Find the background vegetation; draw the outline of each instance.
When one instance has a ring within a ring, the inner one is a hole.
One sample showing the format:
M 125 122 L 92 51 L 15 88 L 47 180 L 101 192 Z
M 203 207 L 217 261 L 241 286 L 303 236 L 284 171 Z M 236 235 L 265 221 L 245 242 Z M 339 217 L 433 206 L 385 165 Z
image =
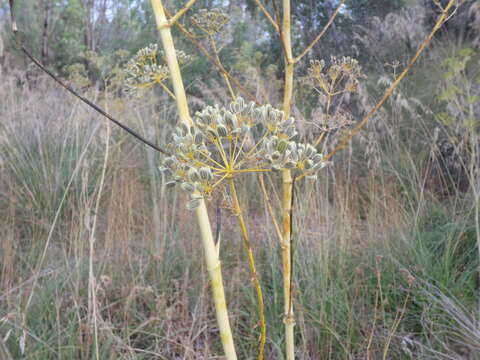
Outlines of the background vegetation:
M 165 191 L 158 155 L 110 125 L 31 66 L 16 48 L 8 30 L 7 3 L 0 4 L 0 227 L 0 344 L 5 344 L 14 359 L 94 359 L 91 307 L 97 308 L 101 359 L 215 359 L 221 351 L 198 237 L 181 191 Z M 297 349 L 299 359 L 476 359 L 480 357 L 479 298 L 479 153 L 478 132 L 480 120 L 480 7 L 477 1 L 465 1 L 388 103 L 315 183 L 297 185 L 294 222 Z M 177 120 L 175 106 L 161 90 L 133 99 L 124 95 L 122 65 L 139 49 L 158 40 L 149 2 L 129 0 L 18 0 L 19 27 L 25 31 L 28 45 L 43 62 L 100 105 L 149 138 L 165 145 L 166 135 Z M 357 95 L 344 99 L 342 106 L 353 114 L 354 121 L 364 115 L 405 64 L 436 18 L 436 4 L 427 0 L 348 0 L 336 24 L 297 70 L 293 112 L 304 137 L 314 139 L 322 118 L 322 98 L 312 89 L 307 76 L 309 60 L 345 55 L 356 56 L 368 76 Z M 278 62 L 281 49 L 269 24 L 251 1 L 199 0 L 195 8 L 222 7 L 232 18 L 219 39 L 223 64 L 260 101 L 279 105 L 283 64 Z M 281 359 L 283 344 L 280 249 L 256 180 L 244 179 L 240 188 L 265 293 L 268 329 L 267 359 Z M 230 231 L 236 223 L 220 193 L 210 208 L 213 221 L 218 203 L 222 211 L 222 253 L 227 295 L 240 358 L 251 359 L 256 350 L 258 324 L 251 315 L 256 303 L 240 239 Z M 184 69 L 187 89 L 193 110 L 212 103 L 225 104 L 229 101 L 222 78 L 192 44 L 175 32 L 178 47 L 194 58 Z M 293 3 L 294 48 L 301 50 L 318 34 L 338 2 L 300 0 Z M 168 1 L 171 12 L 182 5 L 181 1 Z M 93 281 L 96 292 L 87 291 Z M 95 276 L 88 276 L 91 263 Z M 275 189 L 267 176 L 267 187 Z

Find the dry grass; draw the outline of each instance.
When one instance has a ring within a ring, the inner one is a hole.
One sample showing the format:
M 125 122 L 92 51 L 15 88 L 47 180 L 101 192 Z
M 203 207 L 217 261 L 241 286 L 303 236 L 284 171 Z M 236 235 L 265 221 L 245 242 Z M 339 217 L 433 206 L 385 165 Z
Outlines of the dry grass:
M 42 77 L 22 85 L 14 77 L 4 76 L 0 89 L 0 245 L 0 334 L 14 358 L 39 359 L 93 359 L 220 359 L 221 348 L 211 306 L 206 275 L 192 214 L 184 207 L 185 195 L 175 190 L 166 192 L 157 167 L 160 158 L 113 127 L 107 135 L 104 121 Z M 466 352 L 473 357 L 478 329 L 474 323 L 478 258 L 470 254 L 476 252 L 468 197 L 439 203 L 424 186 L 428 181 L 417 143 L 405 141 L 415 132 L 430 141 L 432 137 L 428 118 L 412 127 L 411 117 L 425 115 L 405 98 L 398 95 L 370 128 L 370 133 L 341 154 L 318 182 L 297 184 L 294 224 L 296 314 L 298 318 L 297 355 L 299 359 L 381 359 L 385 351 L 388 359 L 409 359 L 405 346 L 413 343 L 425 359 L 441 356 L 458 359 Z M 239 187 L 265 293 L 268 326 L 267 359 L 281 359 L 283 335 L 279 246 L 256 179 L 241 179 Z M 227 295 L 240 358 L 251 358 L 256 348 L 255 299 L 239 236 L 233 231 L 236 220 L 224 202 L 222 206 L 222 255 Z M 165 135 L 176 117 L 165 98 L 147 97 L 132 102 L 93 91 L 88 95 L 150 138 L 165 144 Z M 424 280 L 460 298 L 453 304 L 442 291 L 425 292 Z M 270 178 L 265 178 L 273 203 L 281 201 Z M 211 220 L 215 222 L 216 198 L 223 199 L 219 192 L 211 203 Z M 465 325 L 473 335 L 467 338 L 457 336 Z M 419 279 L 410 290 L 406 272 Z M 369 106 L 369 94 L 363 94 L 364 112 Z M 211 90 L 212 98 L 221 97 L 222 91 Z

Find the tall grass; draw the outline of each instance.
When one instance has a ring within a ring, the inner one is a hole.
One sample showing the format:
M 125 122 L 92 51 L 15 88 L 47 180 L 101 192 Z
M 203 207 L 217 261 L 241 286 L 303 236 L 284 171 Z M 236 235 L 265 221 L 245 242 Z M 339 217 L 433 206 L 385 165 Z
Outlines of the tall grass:
M 185 194 L 163 191 L 161 174 L 156 170 L 157 157 L 112 127 L 110 136 L 98 117 L 40 76 L 35 83 L 19 85 L 14 77 L 5 76 L 0 88 L 0 152 L 1 156 L 0 179 L 0 336 L 14 358 L 37 359 L 91 359 L 96 352 L 101 359 L 214 359 L 222 352 L 209 295 L 209 284 L 202 259 L 202 246 L 191 230 L 192 214 L 175 203 Z M 294 220 L 294 295 L 297 306 L 297 359 L 457 359 L 478 357 L 478 262 L 471 196 L 469 192 L 440 200 L 429 192 L 431 179 L 426 171 L 433 120 L 425 116 L 424 108 L 398 109 L 400 101 L 392 102 L 387 110 L 369 130 L 373 137 L 354 143 L 316 183 L 297 184 Z M 261 201 L 257 180 L 239 178 L 239 192 L 246 207 L 245 215 L 263 284 L 268 328 L 266 359 L 283 359 L 282 287 L 282 260 L 273 226 Z M 240 358 L 251 358 L 258 348 L 254 330 L 259 327 L 251 311 L 256 301 L 240 240 L 232 230 L 237 220 L 224 203 L 222 210 L 222 252 L 227 286 L 226 292 Z M 94 90 L 89 94 L 140 131 L 162 143 L 174 110 L 153 96 L 134 101 L 112 98 Z M 273 202 L 281 202 L 274 179 L 264 177 Z M 410 133 L 417 131 L 427 144 L 415 142 Z M 373 166 L 364 166 L 366 148 Z M 110 151 L 105 158 L 106 140 Z

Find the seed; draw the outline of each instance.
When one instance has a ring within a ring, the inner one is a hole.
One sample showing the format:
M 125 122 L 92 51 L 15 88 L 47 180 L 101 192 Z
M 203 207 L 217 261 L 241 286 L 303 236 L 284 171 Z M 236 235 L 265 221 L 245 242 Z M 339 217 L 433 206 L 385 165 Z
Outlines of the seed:
M 189 179 L 193 182 L 196 182 L 201 180 L 200 175 L 196 168 L 191 167 L 188 171 L 188 173 L 187 174 Z
M 195 144 L 199 145 L 200 144 L 203 142 L 203 134 L 200 132 L 196 132 L 194 136 L 194 140 Z
M 228 134 L 227 128 L 224 126 L 220 124 L 217 127 L 218 135 L 221 137 L 226 137 Z
M 167 188 L 171 188 L 175 186 L 176 185 L 176 181 L 170 181 L 166 183 L 165 182 L 165 187 Z
M 168 168 L 172 168 L 175 162 L 174 158 L 168 157 L 164 159 L 163 164 L 164 166 Z
M 280 140 L 277 146 L 277 150 L 281 153 L 284 153 L 287 148 L 289 144 L 287 141 L 282 139 L 283 140 Z
M 318 163 L 322 161 L 323 160 L 323 156 L 320 154 L 315 154 L 312 158 L 312 159 L 314 163 Z
M 233 129 L 237 127 L 237 124 L 236 115 L 235 115 L 230 112 L 226 112 L 225 117 L 225 121 L 228 127 L 230 127 L 230 129 Z
M 182 122 L 179 126 L 181 131 L 181 135 L 184 136 L 188 134 L 189 133 L 189 129 L 188 126 L 183 123 Z
M 209 181 L 213 179 L 213 175 L 209 167 L 203 167 L 199 169 L 200 178 L 205 181 Z
M 304 167 L 307 171 L 308 170 L 312 168 L 314 164 L 312 160 L 308 159 L 307 160 L 306 159 L 304 163 Z
M 194 184 L 186 182 L 185 182 L 181 184 L 181 188 L 185 191 L 191 193 L 195 192 L 196 189 Z
M 218 134 L 212 127 L 208 126 L 206 130 L 206 131 L 210 136 L 214 137 L 218 137 Z
M 201 202 L 201 199 L 199 198 L 194 198 L 196 199 L 191 199 L 191 200 L 187 202 L 186 207 L 189 210 L 193 210 L 199 207 Z
M 287 161 L 286 163 L 285 161 L 284 168 L 289 169 L 295 168 L 296 166 L 296 162 L 292 161 Z
M 276 151 L 274 152 L 273 152 L 271 156 L 272 160 L 277 161 L 275 160 L 279 160 L 281 156 L 280 152 Z
M 316 151 L 316 149 L 312 146 L 308 144 L 306 147 L 305 152 L 305 156 L 307 157 L 311 157 Z

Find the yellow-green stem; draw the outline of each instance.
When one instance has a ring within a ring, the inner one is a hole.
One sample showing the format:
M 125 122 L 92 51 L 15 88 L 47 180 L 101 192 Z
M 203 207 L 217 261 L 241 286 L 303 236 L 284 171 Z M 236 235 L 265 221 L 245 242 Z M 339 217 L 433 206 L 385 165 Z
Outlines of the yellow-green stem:
M 218 253 L 216 249 L 206 207 L 203 200 L 199 207 L 195 210 L 201 233 L 208 273 L 209 273 L 215 307 L 217 322 L 223 347 L 225 354 L 227 360 L 236 360 L 237 358 L 229 321 L 228 312 L 225 298 L 221 268 L 221 264 L 218 257 Z
M 151 0 L 151 2 L 154 13 L 157 26 L 162 42 L 165 53 L 166 60 L 170 73 L 170 75 L 176 98 L 177 107 L 179 112 L 180 120 L 187 125 L 191 125 L 192 121 L 189 114 L 188 105 L 184 88 L 181 74 L 170 29 L 165 13 L 161 0 Z
M 210 278 L 217 319 L 222 343 L 225 354 L 227 360 L 237 360 L 235 348 L 229 320 L 225 296 L 221 271 L 221 264 L 219 260 L 206 207 L 204 200 L 202 200 L 199 206 L 195 211 L 200 230 L 205 256 L 208 271 Z M 189 112 L 188 105 L 178 62 L 170 29 L 161 0 L 151 0 L 152 7 L 154 12 L 158 30 L 160 34 L 167 62 L 169 69 L 180 119 L 185 125 L 191 125 L 192 121 Z
M 290 170 L 283 170 L 282 175 L 283 184 L 282 187 L 283 192 L 282 205 L 282 218 L 283 230 L 281 243 L 282 251 L 283 275 L 284 299 L 284 314 L 285 334 L 286 360 L 294 360 L 295 347 L 294 344 L 294 327 L 295 323 L 291 290 L 291 282 L 292 278 L 291 265 L 291 229 L 290 225 L 291 213 L 292 179 Z M 293 91 L 294 62 L 292 57 L 291 34 L 291 22 L 290 0 L 283 0 L 282 38 L 285 51 L 285 74 L 284 87 L 283 110 L 285 118 L 290 117 Z
M 248 233 L 239 202 L 233 177 L 229 179 L 230 188 L 235 214 L 237 217 L 240 229 L 241 229 L 242 237 L 246 253 L 247 253 L 248 262 L 257 297 L 259 318 L 261 332 L 258 357 L 259 360 L 264 359 L 264 351 L 266 340 L 266 325 L 264 304 L 262 291 L 259 278 L 256 269 L 253 252 Z

